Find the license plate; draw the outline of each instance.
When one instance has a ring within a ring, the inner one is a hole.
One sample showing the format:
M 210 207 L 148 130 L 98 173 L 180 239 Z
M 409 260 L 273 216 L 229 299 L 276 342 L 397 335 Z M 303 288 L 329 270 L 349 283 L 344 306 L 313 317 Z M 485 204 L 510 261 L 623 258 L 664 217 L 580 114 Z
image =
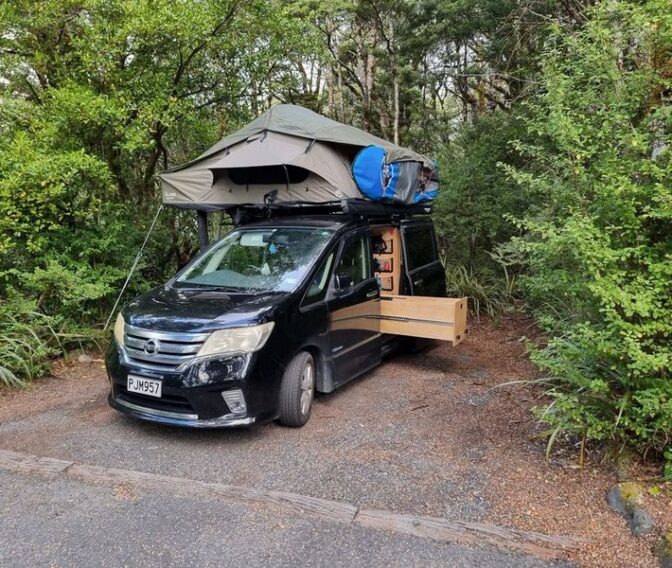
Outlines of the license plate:
M 161 397 L 162 387 L 162 381 L 133 375 L 129 375 L 127 379 L 127 391 L 159 398 Z

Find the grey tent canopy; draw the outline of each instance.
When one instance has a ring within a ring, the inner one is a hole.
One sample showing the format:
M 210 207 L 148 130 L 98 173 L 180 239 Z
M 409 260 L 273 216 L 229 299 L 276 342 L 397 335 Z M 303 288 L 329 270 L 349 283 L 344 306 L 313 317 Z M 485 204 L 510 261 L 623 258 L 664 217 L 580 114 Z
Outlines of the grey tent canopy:
M 397 146 L 357 128 L 340 123 L 297 105 L 283 104 L 275 106 L 239 130 L 227 136 L 194 160 L 166 171 L 160 175 L 164 204 L 207 211 L 239 205 L 261 205 L 270 191 L 277 190 L 275 203 L 323 203 L 363 197 L 354 180 L 351 171 L 353 159 L 361 149 L 370 146 L 383 147 L 387 161 L 420 163 L 423 169 L 432 170 L 434 165 L 428 158 L 410 150 Z

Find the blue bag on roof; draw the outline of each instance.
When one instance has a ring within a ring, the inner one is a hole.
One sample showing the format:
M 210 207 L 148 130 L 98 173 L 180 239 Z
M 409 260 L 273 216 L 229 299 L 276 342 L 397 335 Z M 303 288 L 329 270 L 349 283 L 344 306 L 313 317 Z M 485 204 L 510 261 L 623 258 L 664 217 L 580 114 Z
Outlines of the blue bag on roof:
M 439 187 L 438 174 L 436 163 L 434 161 L 434 170 L 423 170 L 423 177 L 421 183 L 421 190 L 415 196 L 415 203 L 420 203 L 435 200 L 438 196 Z
M 365 196 L 374 201 L 381 201 L 386 198 L 385 191 L 386 189 L 384 177 L 385 161 L 385 152 L 383 148 L 376 146 L 368 146 L 357 153 L 352 165 L 352 171 L 353 177 L 359 189 Z
M 355 157 L 352 167 L 352 174 L 357 186 L 364 196 L 374 201 L 385 202 L 394 202 L 406 204 L 420 203 L 430 201 L 436 197 L 438 192 L 438 185 L 432 171 L 423 171 L 422 162 L 412 161 L 400 161 L 387 163 L 385 149 L 378 146 L 368 146 L 360 151 Z

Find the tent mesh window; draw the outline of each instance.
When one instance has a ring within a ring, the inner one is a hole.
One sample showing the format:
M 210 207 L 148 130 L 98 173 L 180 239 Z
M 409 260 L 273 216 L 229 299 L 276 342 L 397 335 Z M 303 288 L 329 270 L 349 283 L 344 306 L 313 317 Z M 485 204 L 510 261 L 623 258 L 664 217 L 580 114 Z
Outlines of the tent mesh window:
M 214 182 L 226 177 L 228 171 L 228 176 L 234 184 L 243 186 L 248 185 L 270 185 L 274 186 L 301 183 L 305 181 L 309 176 L 311 172 L 307 169 L 296 166 L 288 165 L 286 166 L 278 165 L 249 168 L 231 168 L 227 170 L 214 170 Z

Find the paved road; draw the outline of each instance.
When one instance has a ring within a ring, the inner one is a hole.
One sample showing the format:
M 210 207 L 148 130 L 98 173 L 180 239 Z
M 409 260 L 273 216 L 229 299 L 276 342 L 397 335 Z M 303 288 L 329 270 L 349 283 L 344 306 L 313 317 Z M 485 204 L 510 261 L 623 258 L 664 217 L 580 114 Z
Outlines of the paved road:
M 311 518 L 307 519 L 240 505 L 156 494 L 138 496 L 111 491 L 108 486 L 93 486 L 65 479 L 44 480 L 38 477 L 0 472 L 0 567 L 128 566 L 187 567 L 231 566 L 260 567 L 288 566 L 373 567 L 413 566 L 432 567 L 510 567 L 529 568 L 565 565 L 483 547 L 471 548 L 446 544 Z
M 423 356 L 396 358 L 334 394 L 318 399 L 312 419 L 303 429 L 286 429 L 272 424 L 247 430 L 227 431 L 182 430 L 130 420 L 108 408 L 105 401 L 107 386 L 102 366 L 65 402 L 0 423 L 0 448 L 84 463 L 250 487 L 281 490 L 355 504 L 359 507 L 477 522 L 484 520 L 489 508 L 484 491 L 490 480 L 483 463 L 487 458 L 479 447 L 465 447 L 458 438 L 461 426 L 450 421 L 455 405 L 482 404 L 474 399 L 464 400 L 459 387 L 482 372 L 467 360 L 469 356 L 446 346 Z M 541 560 L 488 547 L 471 548 L 274 511 L 256 507 L 166 495 L 119 492 L 107 486 L 91 486 L 77 480 L 0 472 L 0 567 L 11 566 L 386 566 L 548 567 L 569 565 Z

